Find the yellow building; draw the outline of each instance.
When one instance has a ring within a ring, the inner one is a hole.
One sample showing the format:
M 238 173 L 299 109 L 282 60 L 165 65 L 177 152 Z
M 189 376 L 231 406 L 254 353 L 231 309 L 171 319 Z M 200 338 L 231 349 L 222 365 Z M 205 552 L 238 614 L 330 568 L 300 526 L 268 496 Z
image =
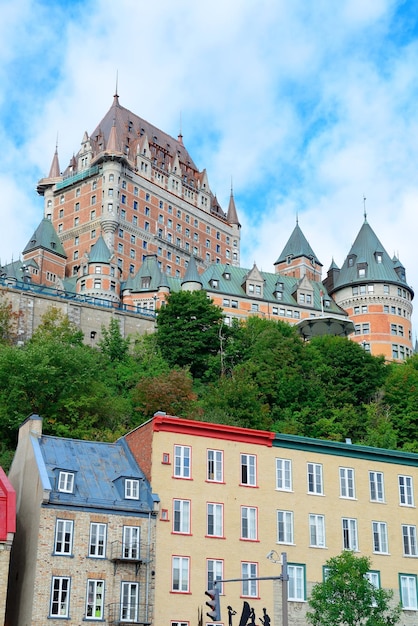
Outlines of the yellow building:
M 273 550 L 276 557 L 286 552 L 289 572 L 288 601 L 289 624 L 301 626 L 306 624 L 307 599 L 313 584 L 322 580 L 325 561 L 346 549 L 371 557 L 372 567 L 370 578 L 374 584 L 394 590 L 395 600 L 401 599 L 403 607 L 402 625 L 411 626 L 418 620 L 417 583 L 418 557 L 414 487 L 418 479 L 418 455 L 354 445 L 187 420 L 157 413 L 152 420 L 132 431 L 125 438 L 144 473 L 162 500 L 157 525 L 155 623 L 159 626 L 193 626 L 198 623 L 198 610 L 203 606 L 204 624 L 214 624 L 206 615 L 205 590 L 217 579 L 242 579 L 280 576 L 281 568 L 277 558 L 272 561 L 265 557 Z M 277 580 L 223 582 L 221 589 L 221 624 L 238 623 L 244 601 L 254 609 L 257 623 L 265 610 L 275 626 L 282 625 L 281 582 Z

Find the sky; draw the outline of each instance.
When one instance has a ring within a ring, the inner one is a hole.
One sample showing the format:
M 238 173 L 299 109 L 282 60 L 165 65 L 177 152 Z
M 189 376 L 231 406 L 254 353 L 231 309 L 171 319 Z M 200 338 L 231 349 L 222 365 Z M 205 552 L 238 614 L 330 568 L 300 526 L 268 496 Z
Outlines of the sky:
M 418 290 L 417 234 L 418 216 L 418 15 L 414 0 L 162 0 L 155 2 L 133 0 L 0 0 L 0 184 L 1 194 L 0 263 L 17 259 L 43 216 L 43 201 L 36 193 L 36 181 L 48 174 L 57 141 L 61 170 L 78 150 L 84 131 L 91 133 L 110 107 L 117 83 L 120 104 L 176 138 L 181 128 L 185 145 L 199 169 L 206 168 L 210 187 L 226 211 L 232 183 L 237 210 L 242 227 L 241 266 L 271 271 L 297 221 L 326 272 L 333 260 L 341 266 L 366 216 L 387 252 L 400 258 L 406 268 L 408 284 Z

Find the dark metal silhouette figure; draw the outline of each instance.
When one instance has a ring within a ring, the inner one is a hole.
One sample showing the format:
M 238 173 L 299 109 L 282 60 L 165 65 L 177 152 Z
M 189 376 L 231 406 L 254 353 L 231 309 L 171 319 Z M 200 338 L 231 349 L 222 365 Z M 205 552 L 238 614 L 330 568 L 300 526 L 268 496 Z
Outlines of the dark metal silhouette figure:
M 269 616 L 266 611 L 266 608 L 263 608 L 263 618 L 259 618 L 263 626 L 271 626 L 271 620 Z
M 228 626 L 232 626 L 232 616 L 236 615 L 237 612 L 230 606 L 228 604 L 227 608 L 228 612 Z

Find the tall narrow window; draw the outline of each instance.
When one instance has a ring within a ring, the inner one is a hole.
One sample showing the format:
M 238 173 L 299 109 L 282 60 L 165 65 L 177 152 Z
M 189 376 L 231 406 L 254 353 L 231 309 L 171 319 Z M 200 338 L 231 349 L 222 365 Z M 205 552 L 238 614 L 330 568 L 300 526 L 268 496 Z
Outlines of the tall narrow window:
M 242 596 L 247 597 L 258 597 L 258 581 L 253 579 L 257 577 L 257 564 L 249 562 L 244 562 L 241 564 L 242 584 Z
M 417 576 L 413 574 L 400 574 L 400 591 L 402 607 L 408 610 L 417 610 L 418 606 L 417 599 Z
M 376 502 L 384 502 L 384 489 L 383 474 L 382 472 L 370 471 L 369 473 L 370 495 L 370 500 Z
M 215 482 L 223 482 L 223 452 L 219 450 L 215 450 L 209 449 L 207 452 L 207 480 Z
M 191 478 L 191 448 L 187 446 L 176 445 L 174 448 L 174 476 L 181 478 Z
M 177 533 L 190 534 L 190 500 L 185 500 L 175 499 L 173 502 L 173 532 Z
M 413 506 L 414 504 L 413 487 L 412 476 L 399 475 L 399 486 L 400 504 L 407 506 Z
M 277 542 L 280 543 L 293 544 L 293 512 L 289 511 L 285 511 L 279 510 L 277 513 Z
M 310 546 L 324 548 L 326 544 L 325 543 L 325 519 L 323 515 L 315 514 L 310 514 L 309 517 Z
M 355 498 L 354 477 L 354 470 L 350 468 L 340 467 L 339 471 L 340 481 L 340 496 L 344 498 Z
M 139 560 L 140 554 L 140 526 L 123 526 L 123 558 L 126 559 Z
M 189 557 L 182 557 L 176 556 L 172 558 L 172 591 L 181 592 L 189 592 Z
M 281 490 L 288 491 L 292 491 L 292 469 L 291 460 L 278 458 L 276 460 L 276 489 Z
M 223 537 L 223 504 L 207 503 L 207 535 L 215 537 Z
M 308 493 L 313 494 L 322 495 L 323 493 L 322 465 L 315 463 L 308 463 L 307 466 L 308 490 Z
M 100 523 L 91 523 L 90 526 L 89 552 L 89 556 L 94 557 L 101 558 L 105 558 L 106 536 L 106 524 Z
M 241 484 L 251 486 L 256 486 L 256 459 L 255 455 L 241 454 Z
M 343 543 L 343 548 L 347 550 L 356 551 L 358 550 L 357 529 L 357 520 L 350 518 L 343 518 L 342 521 Z
M 50 616 L 65 617 L 69 616 L 70 583 L 70 577 L 53 577 L 52 580 L 51 601 L 50 606 Z
M 139 603 L 139 584 L 134 582 L 121 582 L 121 612 L 120 616 L 121 622 L 131 622 L 135 623 L 138 621 Z
M 388 554 L 387 524 L 384 522 L 372 522 L 373 542 L 373 548 L 374 552 Z
M 288 574 L 289 578 L 288 587 L 288 599 L 292 601 L 305 601 L 305 567 L 302 565 L 288 564 Z
M 254 507 L 241 506 L 241 539 L 256 540 L 257 538 L 257 509 Z
M 87 581 L 86 615 L 86 619 L 102 619 L 104 616 L 104 581 L 91 579 Z
M 72 550 L 73 532 L 73 520 L 56 519 L 55 540 L 55 554 L 67 555 L 71 554 Z
M 223 573 L 223 561 L 221 560 L 207 559 L 207 589 L 212 589 L 215 581 L 221 580 L 224 578 Z M 223 592 L 222 583 L 218 583 L 217 587 L 222 594 Z
M 402 525 L 402 534 L 404 554 L 406 556 L 418 556 L 417 547 L 416 525 Z

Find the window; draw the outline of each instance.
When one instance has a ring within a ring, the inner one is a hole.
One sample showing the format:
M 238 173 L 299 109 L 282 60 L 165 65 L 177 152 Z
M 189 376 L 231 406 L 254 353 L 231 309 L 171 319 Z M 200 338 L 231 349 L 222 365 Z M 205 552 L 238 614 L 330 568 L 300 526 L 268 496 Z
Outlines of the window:
M 257 509 L 254 507 L 241 506 L 241 539 L 253 540 L 257 540 Z
M 416 525 L 402 525 L 402 532 L 404 555 L 407 556 L 418 556 L 417 548 L 416 533 Z
M 104 606 L 104 580 L 92 580 L 87 581 L 86 615 L 86 619 L 101 619 L 105 616 L 103 614 Z
M 187 446 L 176 445 L 174 448 L 174 476 L 181 478 L 191 478 L 191 448 Z
M 408 610 L 417 610 L 418 606 L 417 599 L 417 576 L 412 574 L 400 574 L 400 591 L 402 607 Z
M 138 560 L 140 553 L 140 526 L 124 526 L 123 529 L 123 544 L 122 542 L 123 558 L 128 559 Z
M 106 524 L 100 523 L 91 523 L 90 526 L 89 552 L 89 556 L 94 557 L 101 558 L 105 558 L 106 531 Z
M 350 468 L 345 468 L 341 467 L 339 470 L 340 480 L 340 496 L 344 498 L 355 498 L 354 479 L 354 470 Z
M 309 517 L 310 546 L 323 548 L 326 546 L 325 539 L 325 519 L 323 515 L 315 514 L 310 514 Z
M 176 556 L 172 558 L 172 591 L 183 592 L 189 592 L 189 557 L 182 557 Z
M 376 502 L 384 502 L 384 492 L 383 473 L 381 472 L 369 471 L 370 496 L 370 500 Z
M 241 578 L 245 579 L 242 581 L 242 596 L 247 597 L 258 597 L 258 580 L 249 580 L 257 577 L 257 564 L 249 562 L 243 562 L 241 565 Z
M 399 478 L 399 488 L 400 504 L 407 506 L 414 506 L 413 487 L 412 477 L 408 476 L 400 475 Z
M 278 458 L 276 461 L 276 489 L 280 490 L 291 491 L 292 489 L 292 469 L 291 460 L 287 459 L 282 459 Z
M 72 551 L 73 531 L 73 520 L 56 519 L 55 538 L 54 554 L 70 555 Z
M 372 522 L 373 542 L 373 551 L 379 553 L 383 553 L 388 554 L 387 524 L 385 522 Z
M 215 581 L 222 580 L 223 578 L 223 561 L 219 560 L 207 559 L 207 589 L 212 589 Z M 217 586 L 221 593 L 223 592 L 222 583 L 218 583 Z
M 241 462 L 241 484 L 251 486 L 256 486 L 256 458 L 254 455 L 242 454 L 240 455 Z
M 312 463 L 308 463 L 307 466 L 308 490 L 308 493 L 315 494 L 323 494 L 322 466 L 321 464 Z
M 190 500 L 185 500 L 175 499 L 173 502 L 173 532 L 178 533 L 190 534 Z
M 288 585 L 288 600 L 295 601 L 305 601 L 305 565 L 288 564 L 288 574 L 289 578 Z
M 68 617 L 69 613 L 69 601 L 70 581 L 70 577 L 53 577 L 52 580 L 51 601 L 50 608 L 50 616 L 64 617 Z
M 223 504 L 209 503 L 207 505 L 207 535 L 215 537 L 223 537 Z
M 132 582 L 121 582 L 121 612 L 120 616 L 121 622 L 138 622 L 139 594 L 139 584 Z
M 63 471 L 59 471 L 58 491 L 66 493 L 73 493 L 74 489 L 74 474 L 69 472 Z
M 217 482 L 223 482 L 223 452 L 219 450 L 215 450 L 209 449 L 207 452 L 207 480 Z
M 342 521 L 343 545 L 343 549 L 349 550 L 356 551 L 358 550 L 357 529 L 357 520 L 350 518 L 343 518 Z
M 277 510 L 277 542 L 280 543 L 293 544 L 294 541 L 293 536 L 293 512 L 287 511 Z

